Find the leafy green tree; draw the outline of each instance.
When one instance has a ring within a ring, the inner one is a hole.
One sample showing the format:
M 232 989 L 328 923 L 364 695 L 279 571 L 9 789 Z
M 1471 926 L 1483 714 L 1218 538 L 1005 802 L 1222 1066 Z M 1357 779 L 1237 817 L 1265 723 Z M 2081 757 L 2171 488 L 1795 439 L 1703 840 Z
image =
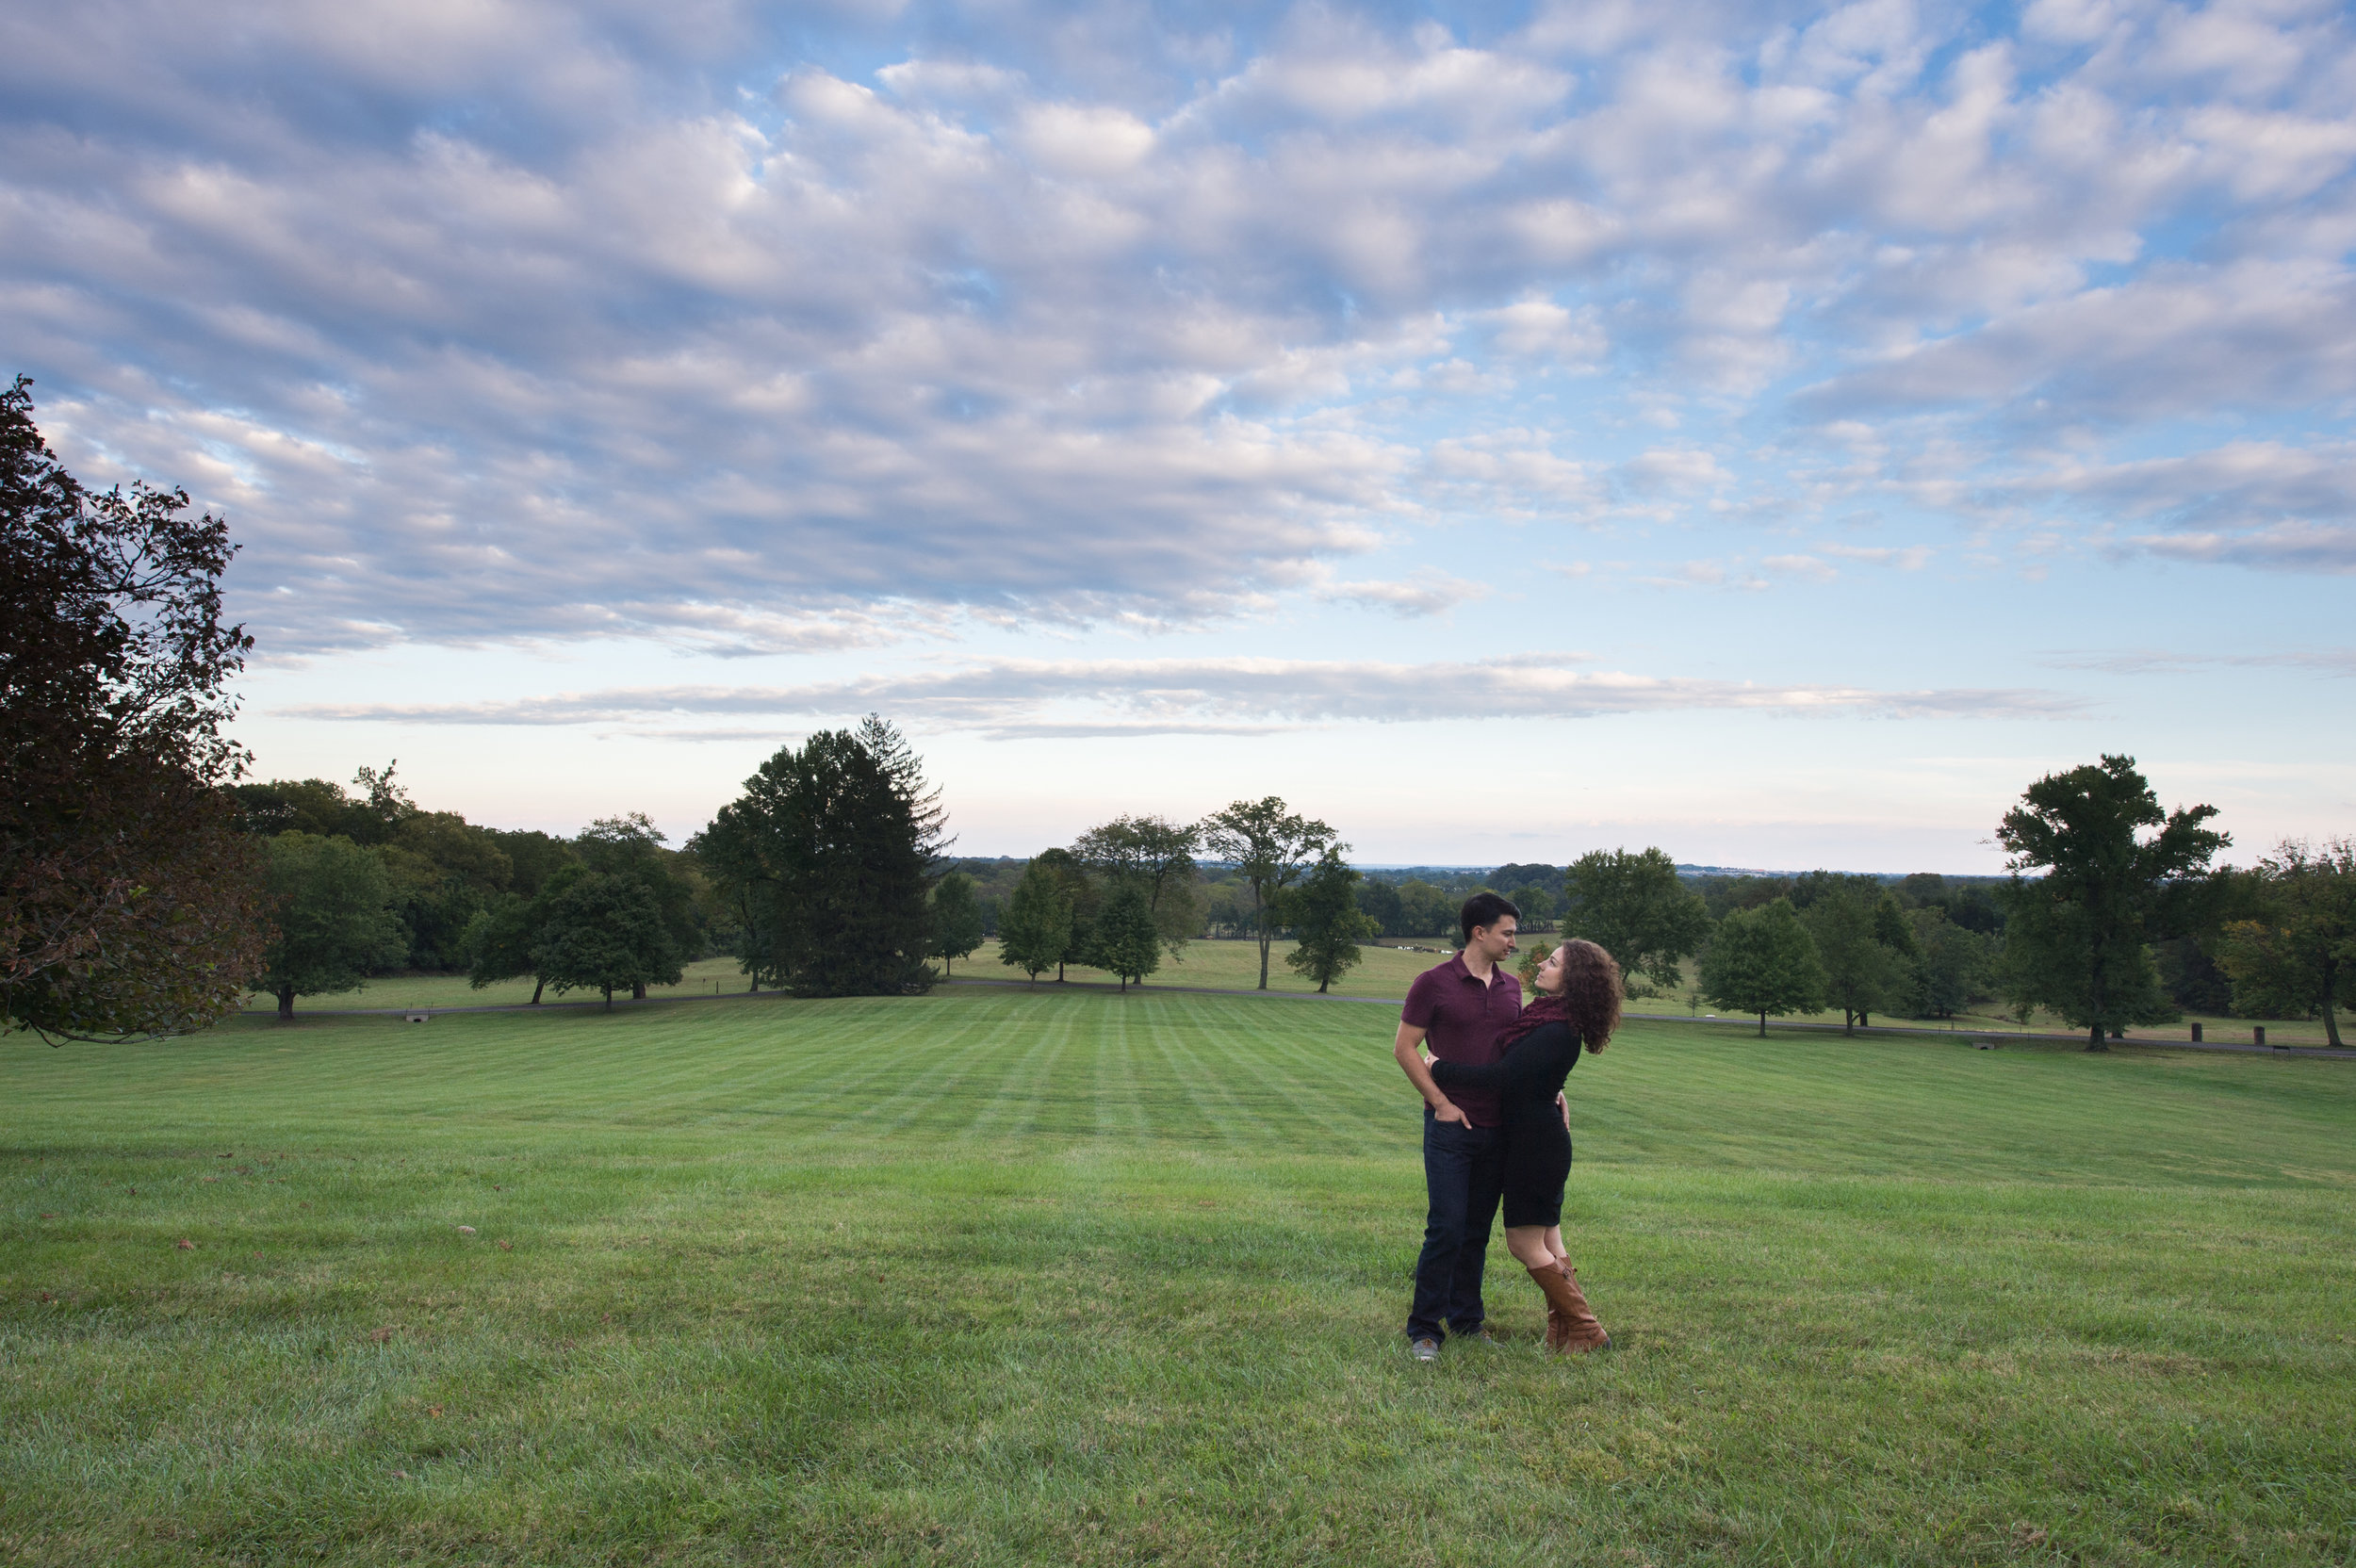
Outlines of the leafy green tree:
M 1073 915 L 1065 884 L 1054 867 L 1034 859 L 1009 896 L 1000 920 L 1000 961 L 1006 966 L 1022 968 L 1034 983 L 1041 972 L 1059 965 L 1070 939 Z
M 626 872 L 603 873 L 583 866 L 562 874 L 545 893 L 545 916 L 533 951 L 534 964 L 560 994 L 575 988 L 600 989 L 609 1009 L 616 988 L 627 988 L 641 998 L 649 984 L 676 984 L 683 974 L 679 953 L 656 893 L 644 878 Z
M 1203 841 L 1217 856 L 1235 862 L 1239 879 L 1250 889 L 1253 929 L 1260 949 L 1259 988 L 1268 989 L 1268 964 L 1279 899 L 1337 839 L 1336 831 L 1325 823 L 1293 813 L 1280 797 L 1269 796 L 1257 801 L 1236 801 L 1203 823 Z
M 507 888 L 512 879 L 512 865 L 494 834 L 469 825 L 457 813 L 412 810 L 396 822 L 377 849 L 392 882 L 395 911 L 402 921 L 408 945 L 406 966 L 422 972 L 446 972 L 463 964 L 462 937 L 471 920 Z
M 1954 923 L 1938 906 L 1926 906 L 1912 911 L 1917 956 L 1912 965 L 1911 1011 L 1918 1017 L 1951 1018 L 1968 1005 L 1988 996 L 1993 972 L 1996 939 Z
M 1824 1004 L 1826 978 L 1812 938 L 1789 899 L 1778 899 L 1754 909 L 1733 909 L 1720 921 L 1701 961 L 1700 987 L 1703 997 L 1714 1004 L 1759 1016 L 1759 1036 L 1765 1037 L 1767 1017 L 1813 1011 Z
M 359 988 L 370 973 L 401 962 L 406 954 L 405 933 L 391 907 L 391 883 L 377 855 L 347 839 L 290 831 L 268 841 L 267 897 L 275 933 L 266 949 L 257 988 L 276 997 L 281 1019 L 292 1019 L 295 997 Z
M 766 953 L 740 957 L 748 973 L 776 973 L 799 995 L 898 995 L 925 988 L 937 976 L 925 959 L 931 946 L 927 882 L 943 843 L 937 793 L 925 786 L 919 765 L 891 725 L 872 715 L 857 731 L 823 731 L 771 757 L 746 783 L 744 795 L 724 807 L 692 846 L 728 894 L 759 900 Z
M 956 958 L 967 956 L 980 946 L 984 935 L 982 911 L 974 896 L 974 884 L 969 876 L 954 872 L 943 876 L 933 890 L 933 956 L 943 958 L 945 975 Z
M 1320 994 L 1362 959 L 1358 940 L 1374 934 L 1374 923 L 1358 908 L 1354 890 L 1362 875 L 1343 859 L 1347 845 L 1329 845 L 1303 879 L 1285 897 L 1283 915 L 1295 933 L 1297 946 L 1286 957 L 1287 966 L 1306 979 L 1316 980 Z
M 1705 899 L 1683 885 L 1671 857 L 1655 846 L 1640 852 L 1595 851 L 1580 857 L 1566 870 L 1565 903 L 1560 928 L 1563 936 L 1592 939 L 1611 953 L 1630 983 L 1642 979 L 1668 991 L 1682 986 L 1681 960 L 1696 952 L 1710 934 L 1710 919 Z M 1631 984 L 1630 994 L 1650 994 Z
M 1418 878 L 1411 878 L 1398 888 L 1400 911 L 1398 935 L 1417 937 L 1448 936 L 1458 933 L 1461 899 L 1452 899 L 1446 891 L 1431 882 Z
M 2331 1047 L 2342 1047 L 2336 1006 L 2356 1004 L 2356 841 L 2342 837 L 2319 846 L 2288 839 L 2257 867 L 2264 879 L 2261 918 L 2232 923 L 2225 926 L 2217 960 L 2233 981 L 2234 1008 L 2247 1016 L 2302 1017 L 2319 1009 Z
M 1841 886 L 1822 892 L 1802 915 L 1824 966 L 1828 999 L 1844 1011 L 1844 1033 L 1861 1022 L 1870 1024 L 1870 1014 L 1901 1006 L 1909 994 L 1913 978 L 1909 958 L 1914 942 L 1896 903 L 1867 878 L 1862 885 Z M 1890 939 L 1893 923 L 1905 945 L 1902 949 Z
M 1556 894 L 1545 886 L 1532 884 L 1515 888 L 1508 896 L 1520 911 L 1525 926 L 1535 926 L 1550 922 L 1555 915 Z
M 222 788 L 237 779 L 248 756 L 221 732 L 237 707 L 231 687 L 253 639 L 221 620 L 221 578 L 236 550 L 222 522 L 186 517 L 187 494 L 139 486 L 91 494 L 61 466 L 35 425 L 27 379 L 0 392 L 0 1030 L 33 1029 L 48 1039 L 152 1037 L 201 1029 L 236 1007 L 256 971 L 267 927 L 261 914 L 263 863 Z
M 1132 980 L 1139 982 L 1157 968 L 1162 955 L 1162 943 L 1144 888 L 1134 882 L 1117 887 L 1105 902 L 1096 923 L 1094 956 L 1096 965 L 1118 975 L 1124 993 Z
M 2103 755 L 2100 762 L 2038 779 L 1997 826 L 1997 841 L 2008 853 L 2006 961 L 2015 1002 L 2042 1004 L 2088 1033 L 2087 1051 L 2105 1051 L 2104 1031 L 2175 1018 L 2178 1010 L 2162 989 L 2148 942 L 2173 882 L 2200 877 L 2230 838 L 2201 825 L 2218 812 L 2207 804 L 2166 813 L 2131 757 Z M 2033 880 L 2021 876 L 2028 870 L 2045 873 Z
M 548 978 L 538 958 L 539 935 L 548 916 L 545 897 L 528 900 L 513 892 L 499 894 L 472 918 L 460 939 L 459 952 L 466 966 L 471 988 L 481 989 L 498 982 L 529 976 L 536 980 L 531 1004 L 540 1004 Z
M 1402 904 L 1399 890 L 1390 884 L 1367 875 L 1361 880 L 1354 892 L 1358 907 L 1370 921 L 1377 935 L 1395 937 L 1406 935 L 1401 922 Z
M 1106 967 L 1099 964 L 1097 922 L 1104 904 L 1104 890 L 1091 874 L 1087 863 L 1070 851 L 1056 846 L 1040 852 L 1032 862 L 1056 880 L 1068 916 L 1064 946 L 1055 956 L 1058 983 L 1064 983 L 1066 965 Z
M 640 811 L 595 821 L 573 842 L 581 863 L 603 874 L 634 879 L 645 886 L 659 908 L 672 951 L 684 960 L 700 956 L 708 942 L 708 929 L 699 902 L 693 859 L 664 849 L 665 836 Z M 633 986 L 633 997 L 642 1000 L 646 993 L 644 983 Z
M 1195 858 L 1203 833 L 1199 825 L 1174 824 L 1155 815 L 1121 816 L 1089 830 L 1072 842 L 1072 853 L 1109 887 L 1135 885 L 1143 890 L 1160 939 L 1171 958 L 1181 958 L 1185 945 L 1202 929 L 1203 912 Z

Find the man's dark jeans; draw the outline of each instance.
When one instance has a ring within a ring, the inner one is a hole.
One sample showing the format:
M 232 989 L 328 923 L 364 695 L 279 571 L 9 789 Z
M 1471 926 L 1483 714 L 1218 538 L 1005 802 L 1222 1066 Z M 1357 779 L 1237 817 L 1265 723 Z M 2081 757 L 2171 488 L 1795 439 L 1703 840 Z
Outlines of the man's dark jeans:
M 1414 1298 L 1407 1328 L 1408 1337 L 1444 1340 L 1450 1330 L 1460 1333 L 1475 1331 L 1484 1321 L 1481 1284 L 1486 1248 L 1501 1193 L 1502 1130 L 1439 1121 L 1427 1106 L 1424 1114 L 1423 1149 L 1429 1204 L 1425 1239 L 1416 1266 Z

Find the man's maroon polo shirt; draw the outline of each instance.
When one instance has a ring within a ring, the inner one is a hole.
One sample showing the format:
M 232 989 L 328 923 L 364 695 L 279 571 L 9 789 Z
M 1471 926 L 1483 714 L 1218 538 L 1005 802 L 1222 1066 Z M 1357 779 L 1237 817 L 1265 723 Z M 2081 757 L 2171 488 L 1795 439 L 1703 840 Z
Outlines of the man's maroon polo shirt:
M 1521 1011 L 1521 986 L 1517 977 L 1499 964 L 1486 986 L 1471 974 L 1460 953 L 1445 963 L 1422 972 L 1412 984 L 1402 1009 L 1403 1022 L 1427 1029 L 1426 1043 L 1434 1058 L 1470 1066 L 1485 1066 L 1497 1059 L 1497 1034 Z M 1501 1124 L 1500 1102 L 1495 1090 L 1464 1089 L 1449 1096 L 1474 1126 L 1492 1127 Z

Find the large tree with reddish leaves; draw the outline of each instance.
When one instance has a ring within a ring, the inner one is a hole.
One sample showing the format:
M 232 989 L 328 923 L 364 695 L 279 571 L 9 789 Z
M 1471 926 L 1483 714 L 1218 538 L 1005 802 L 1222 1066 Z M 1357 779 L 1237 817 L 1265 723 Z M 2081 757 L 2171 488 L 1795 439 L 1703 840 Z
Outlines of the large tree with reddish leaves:
M 253 640 L 222 620 L 220 579 L 235 550 L 224 524 L 208 515 L 189 518 L 187 494 L 142 485 L 93 494 L 73 479 L 40 435 L 25 378 L 0 395 L 0 1021 L 52 1038 L 151 1037 L 205 1026 L 236 1005 L 269 936 L 255 846 L 241 833 L 222 787 L 239 774 L 246 757 L 222 732 L 237 705 L 228 687 Z

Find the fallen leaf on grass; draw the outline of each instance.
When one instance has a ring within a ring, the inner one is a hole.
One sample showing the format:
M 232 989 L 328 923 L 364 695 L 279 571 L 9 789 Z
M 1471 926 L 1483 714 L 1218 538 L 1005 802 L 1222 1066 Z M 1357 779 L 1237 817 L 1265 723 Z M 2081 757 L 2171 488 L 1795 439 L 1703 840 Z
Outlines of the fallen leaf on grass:
M 40 1218 L 45 1220 L 57 1218 L 60 1217 L 57 1214 L 46 1213 L 40 1215 Z
M 371 1343 L 383 1344 L 388 1341 L 398 1331 L 398 1326 L 384 1326 L 371 1331 L 368 1336 Z
M 430 1417 L 439 1417 L 443 1414 L 444 1407 L 440 1405 L 428 1406 L 427 1413 Z
M 497 1242 L 498 1248 L 502 1250 L 513 1251 L 513 1243 L 503 1239 Z
M 407 1480 L 415 1478 L 402 1469 L 396 1469 L 392 1474 L 394 1478 Z
M 44 1303 L 52 1302 L 55 1298 L 51 1293 L 44 1291 L 40 1293 L 40 1300 Z
M 2047 1530 L 2024 1523 L 2016 1523 L 2013 1531 L 2013 1539 L 2018 1545 L 2031 1546 L 2042 1544 L 2047 1540 Z
M 191 1239 L 182 1238 L 175 1243 L 176 1249 L 183 1250 L 196 1250 L 196 1245 Z
M 477 1233 L 476 1228 L 468 1225 L 461 1225 L 456 1228 L 460 1233 L 471 1235 Z

